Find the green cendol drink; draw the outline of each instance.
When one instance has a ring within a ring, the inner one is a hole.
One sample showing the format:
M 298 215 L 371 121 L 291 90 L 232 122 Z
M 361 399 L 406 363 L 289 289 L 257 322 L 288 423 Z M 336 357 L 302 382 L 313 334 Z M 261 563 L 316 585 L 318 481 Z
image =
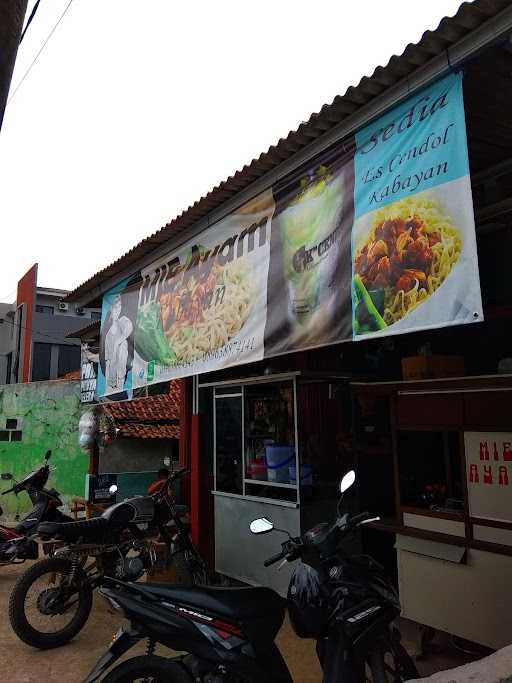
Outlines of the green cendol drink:
M 302 181 L 302 189 L 281 214 L 284 272 L 287 280 L 291 310 L 300 323 L 305 323 L 313 312 L 319 308 L 329 295 L 329 288 L 334 277 L 341 236 L 340 220 L 343 204 L 343 174 L 331 175 L 325 167 L 320 167 L 313 179 Z

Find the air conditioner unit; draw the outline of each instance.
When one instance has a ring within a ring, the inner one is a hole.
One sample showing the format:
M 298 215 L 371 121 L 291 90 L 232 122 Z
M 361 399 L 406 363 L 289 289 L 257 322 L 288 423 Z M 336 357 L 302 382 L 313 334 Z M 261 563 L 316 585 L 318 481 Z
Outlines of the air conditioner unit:
M 69 306 L 68 303 L 64 302 L 59 302 L 58 307 L 59 310 L 62 311 L 68 311 Z
M 84 315 L 84 309 L 81 307 L 76 307 L 76 315 L 80 316 Z

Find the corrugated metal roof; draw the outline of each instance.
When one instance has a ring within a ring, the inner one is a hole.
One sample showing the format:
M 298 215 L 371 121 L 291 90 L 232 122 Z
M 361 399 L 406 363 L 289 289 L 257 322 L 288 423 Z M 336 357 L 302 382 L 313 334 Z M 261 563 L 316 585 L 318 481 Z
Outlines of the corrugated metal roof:
M 83 339 L 87 337 L 99 336 L 100 332 L 101 324 L 99 320 L 92 321 L 94 322 L 89 322 L 86 326 L 82 327 L 77 330 L 70 333 L 66 335 L 66 338 L 76 338 Z
M 392 56 L 387 65 L 377 67 L 370 77 L 363 77 L 357 86 L 350 86 L 344 95 L 335 97 L 332 103 L 324 105 L 318 113 L 314 113 L 308 120 L 250 163 L 215 187 L 207 194 L 158 231 L 149 236 L 107 267 L 98 272 L 69 294 L 67 300 L 80 300 L 104 280 L 115 276 L 166 242 L 169 238 L 186 230 L 256 181 L 341 123 L 348 117 L 429 62 L 433 58 L 442 54 L 449 48 L 511 5 L 510 0 L 475 0 L 471 3 L 465 1 L 453 17 L 444 17 L 435 31 L 426 31 L 418 43 L 408 45 L 402 54 Z

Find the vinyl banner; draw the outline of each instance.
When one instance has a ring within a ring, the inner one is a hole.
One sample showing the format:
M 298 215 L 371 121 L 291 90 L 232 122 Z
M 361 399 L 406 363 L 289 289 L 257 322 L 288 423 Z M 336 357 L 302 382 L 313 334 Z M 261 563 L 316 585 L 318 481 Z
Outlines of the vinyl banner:
M 451 74 L 408 100 L 275 184 L 272 188 L 147 267 L 131 284 L 125 282 L 104 296 L 98 392 L 102 396 L 128 395 L 134 389 L 159 382 L 255 361 L 293 351 L 310 349 L 330 344 L 483 320 L 467 148 L 461 74 Z
M 258 360 L 263 358 L 267 300 L 267 290 L 271 224 L 274 208 L 273 196 L 270 191 L 261 195 L 186 244 L 182 248 L 143 271 L 138 302 L 138 310 L 135 331 L 135 359 L 133 377 L 135 387 Z
M 97 382 L 97 396 L 115 399 L 132 398 L 134 349 L 134 328 L 137 315 L 137 291 L 128 287 L 128 280 L 124 280 L 103 296 L 102 308 L 100 349 Z
M 400 333 L 483 320 L 462 91 L 462 73 L 448 76 L 404 103 L 359 132 L 356 137 L 355 174 L 355 221 L 352 234 L 353 276 L 353 338 Z

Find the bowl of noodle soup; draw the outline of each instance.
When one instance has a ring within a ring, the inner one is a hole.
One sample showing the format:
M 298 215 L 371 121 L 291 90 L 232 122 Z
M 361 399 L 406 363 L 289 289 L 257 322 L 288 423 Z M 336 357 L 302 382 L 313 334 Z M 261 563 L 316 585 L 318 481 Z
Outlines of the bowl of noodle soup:
M 358 334 L 386 328 L 401 320 L 436 292 L 450 274 L 459 259 L 462 249 L 462 239 L 460 231 L 438 201 L 428 196 L 415 196 L 402 199 L 374 212 L 370 232 L 357 244 L 354 262 L 354 297 L 357 304 L 354 323 Z

